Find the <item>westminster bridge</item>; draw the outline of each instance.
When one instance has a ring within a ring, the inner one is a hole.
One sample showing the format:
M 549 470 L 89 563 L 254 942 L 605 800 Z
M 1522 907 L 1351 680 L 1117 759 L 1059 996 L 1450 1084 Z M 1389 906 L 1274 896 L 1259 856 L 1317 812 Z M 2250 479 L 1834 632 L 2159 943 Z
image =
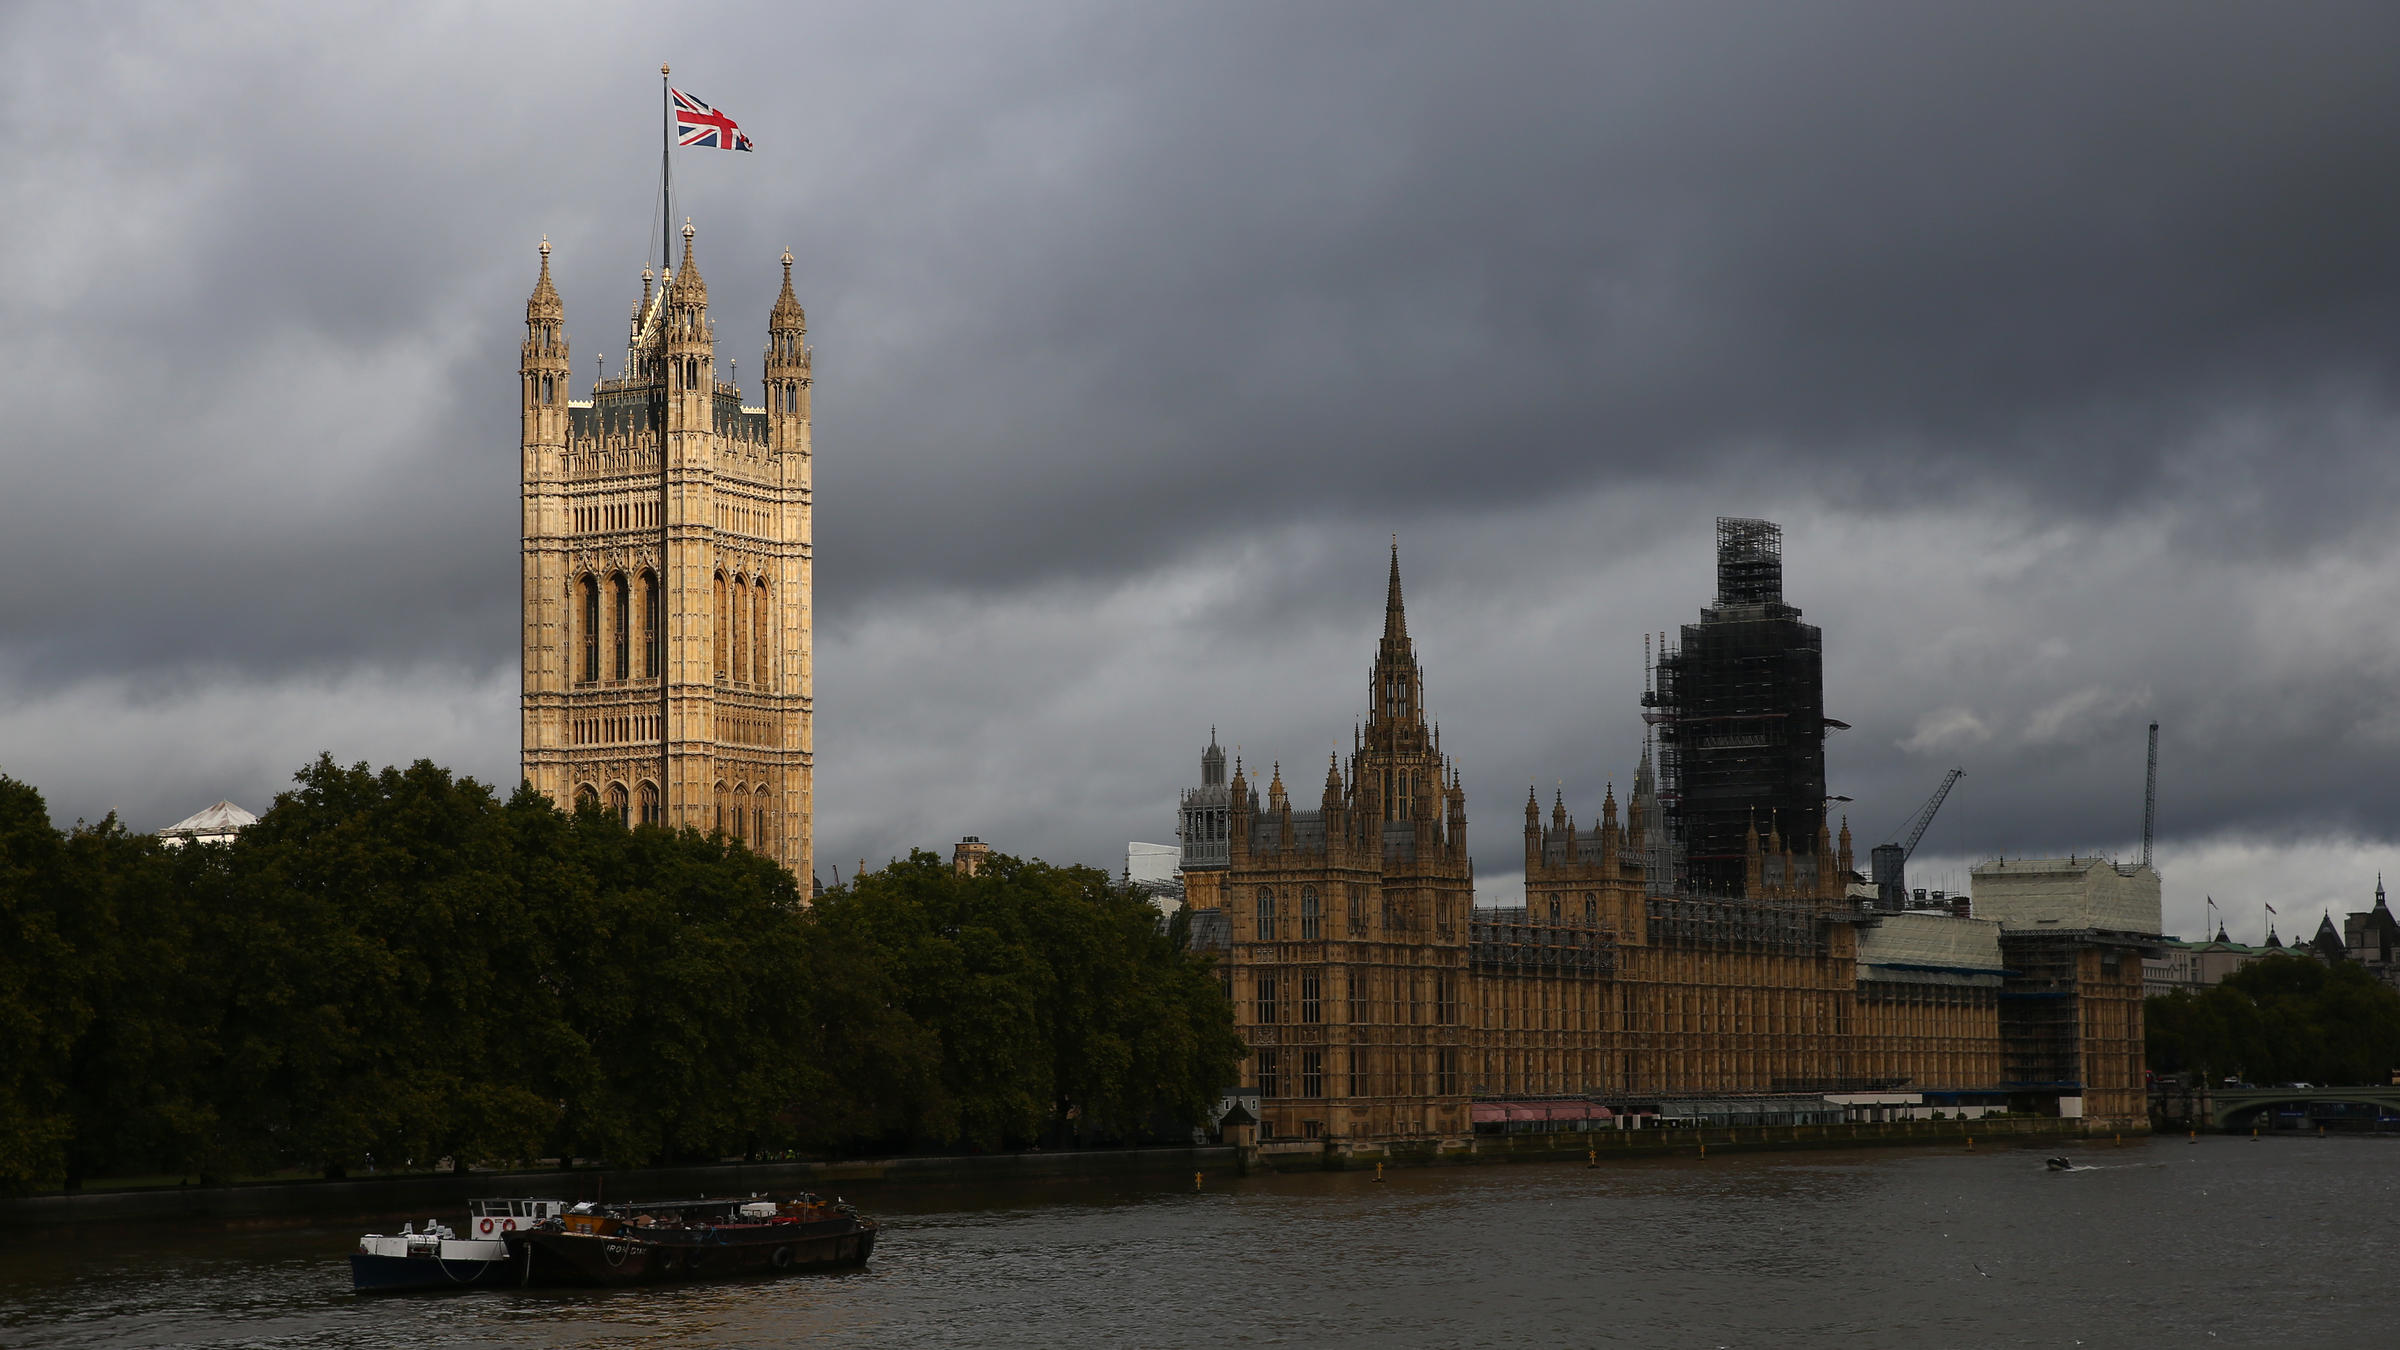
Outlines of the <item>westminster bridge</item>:
M 2235 1133 L 2285 1130 L 2400 1133 L 2400 1084 L 2338 1086 L 2334 1085 L 2220 1086 L 2157 1084 L 2150 1089 L 2152 1123 L 2160 1129 L 2204 1129 Z

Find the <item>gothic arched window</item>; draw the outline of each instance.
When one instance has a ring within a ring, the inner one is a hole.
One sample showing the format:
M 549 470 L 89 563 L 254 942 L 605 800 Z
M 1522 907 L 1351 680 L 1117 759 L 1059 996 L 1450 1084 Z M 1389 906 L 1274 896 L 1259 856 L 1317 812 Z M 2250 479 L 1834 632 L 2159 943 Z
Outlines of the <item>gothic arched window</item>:
M 583 638 L 583 661 L 582 680 L 594 681 L 600 678 L 599 638 L 601 626 L 599 585 L 596 578 L 588 574 L 580 580 Z
M 631 824 L 627 791 L 622 784 L 612 783 L 607 790 L 607 803 L 610 813 L 622 824 Z
M 752 647 L 752 682 L 762 688 L 772 682 L 770 659 L 773 648 L 768 592 L 764 577 L 754 579 L 751 593 L 752 613 L 750 632 Z
M 1260 887 L 1257 898 L 1257 940 L 1264 942 L 1275 941 L 1275 897 L 1272 889 Z
M 738 575 L 732 579 L 728 593 L 730 610 L 731 678 L 734 683 L 747 684 L 751 682 L 748 641 L 748 582 Z
M 612 575 L 611 587 L 613 642 L 613 677 L 620 680 L 630 677 L 630 591 L 628 579 L 623 572 Z
M 595 806 L 599 802 L 597 791 L 591 784 L 578 785 L 575 791 L 575 803 L 578 811 L 587 806 Z
M 640 824 L 656 824 L 660 822 L 660 805 L 656 785 L 645 781 L 638 785 L 636 795 L 638 806 L 638 819 Z
M 1549 903 L 1549 919 L 1552 924 L 1558 924 L 1561 920 L 1561 905 L 1559 900 L 1553 896 Z
M 728 639 L 727 582 L 723 572 L 718 572 L 714 579 L 714 639 L 715 677 L 720 683 L 730 679 Z
M 1301 893 L 1300 910 L 1300 937 L 1302 941 L 1316 940 L 1319 936 L 1319 902 L 1316 890 L 1309 886 L 1304 886 Z
M 642 575 L 643 599 L 643 644 L 645 655 L 645 668 L 642 674 L 647 678 L 657 678 L 662 674 L 664 663 L 662 641 L 663 637 L 659 621 L 660 608 L 658 578 L 655 572 L 645 570 Z

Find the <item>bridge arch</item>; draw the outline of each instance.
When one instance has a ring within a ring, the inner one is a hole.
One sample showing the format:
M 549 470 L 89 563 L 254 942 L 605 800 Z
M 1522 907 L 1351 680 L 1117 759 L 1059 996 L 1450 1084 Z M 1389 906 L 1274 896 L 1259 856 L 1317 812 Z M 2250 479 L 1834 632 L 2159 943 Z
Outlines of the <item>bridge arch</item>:
M 2296 1088 L 2220 1088 L 2210 1090 L 2211 1118 L 2218 1128 L 2236 1132 L 2263 1126 L 2271 1129 L 2275 1118 L 2286 1109 L 2305 1113 L 2312 1121 L 2345 1117 L 2361 1120 L 2369 1130 L 2377 1127 L 2356 1108 L 2373 1107 L 2376 1118 L 2400 1118 L 2400 1085 L 2369 1085 Z

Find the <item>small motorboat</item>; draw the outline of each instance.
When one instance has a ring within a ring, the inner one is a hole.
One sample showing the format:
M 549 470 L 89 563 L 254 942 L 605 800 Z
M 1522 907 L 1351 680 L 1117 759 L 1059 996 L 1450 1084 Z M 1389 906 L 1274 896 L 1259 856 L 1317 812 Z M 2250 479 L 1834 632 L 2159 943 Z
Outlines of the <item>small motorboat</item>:
M 471 1287 L 504 1283 L 511 1271 L 507 1235 L 559 1217 L 567 1209 L 566 1201 L 539 1199 L 489 1199 L 469 1201 L 466 1235 L 430 1219 L 420 1232 L 413 1223 L 405 1224 L 398 1235 L 366 1234 L 351 1255 L 354 1291 L 375 1292 Z
M 2053 1156 L 2045 1160 L 2047 1169 L 2054 1172 L 2065 1172 L 2077 1170 L 2076 1166 L 2069 1158 L 2062 1156 Z

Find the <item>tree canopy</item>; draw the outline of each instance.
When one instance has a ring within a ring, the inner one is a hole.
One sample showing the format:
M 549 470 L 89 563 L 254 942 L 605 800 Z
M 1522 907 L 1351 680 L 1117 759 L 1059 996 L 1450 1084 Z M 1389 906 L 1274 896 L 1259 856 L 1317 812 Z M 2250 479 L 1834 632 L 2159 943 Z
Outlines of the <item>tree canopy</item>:
M 527 787 L 508 797 L 426 762 L 378 771 L 321 757 L 233 844 L 172 848 L 109 821 L 57 831 L 35 789 L 0 776 L 0 1045 L 0 1190 L 147 1172 L 222 1176 L 298 1167 L 335 1173 L 362 1165 L 579 1156 L 629 1164 L 795 1150 L 982 1148 L 1130 1139 L 1199 1122 L 1242 1051 L 1218 983 L 1139 896 L 1098 870 L 998 857 L 972 878 L 921 852 L 806 903 L 791 873 L 724 837 L 625 825 L 597 806 L 567 815 Z
M 2180 990 L 2146 1000 L 2148 1066 L 2157 1073 L 2194 1072 L 2213 1082 L 2228 1077 L 2258 1083 L 2385 1084 L 2400 1067 L 2400 994 L 2358 965 L 2278 953 L 2252 961 L 2214 987 L 2198 992 Z

